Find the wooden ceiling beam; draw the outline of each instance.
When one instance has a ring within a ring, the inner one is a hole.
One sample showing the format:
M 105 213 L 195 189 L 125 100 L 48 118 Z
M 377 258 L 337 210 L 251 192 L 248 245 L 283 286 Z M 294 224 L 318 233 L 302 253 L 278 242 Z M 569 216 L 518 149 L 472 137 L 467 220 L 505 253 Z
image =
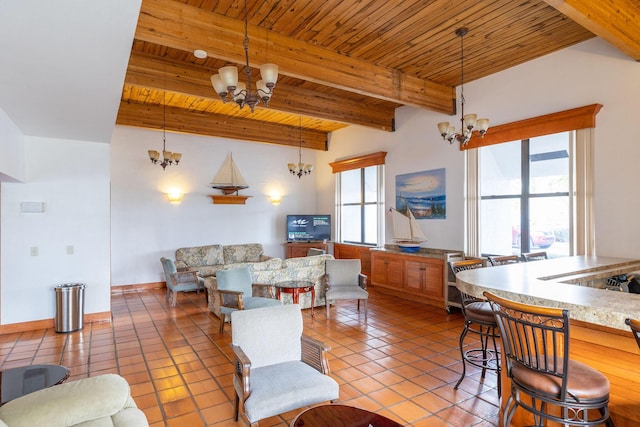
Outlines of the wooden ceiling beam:
M 219 137 L 298 147 L 302 138 L 302 148 L 307 148 L 326 151 L 328 147 L 328 133 L 308 129 L 265 122 L 261 122 L 217 114 L 199 113 L 173 107 L 166 107 L 166 130 L 176 132 Z M 159 105 L 152 105 L 121 102 L 116 121 L 118 125 L 132 126 L 153 129 L 162 129 L 163 117 L 163 107 Z
M 453 88 L 404 74 L 400 71 L 380 66 L 278 34 L 249 24 L 249 62 L 252 68 L 269 61 L 278 64 L 280 73 L 324 85 L 376 98 L 453 115 L 455 93 Z M 210 56 L 241 64 L 245 62 L 242 44 L 244 36 L 244 22 L 240 21 L 171 0 L 143 0 L 135 37 L 136 39 L 189 52 L 199 49 L 205 50 Z
M 605 1 L 583 0 L 543 0 L 548 4 L 582 26 L 610 43 L 635 60 L 640 62 L 640 6 L 636 0 L 609 0 Z
M 349 124 L 354 124 L 392 132 L 396 108 L 359 102 L 343 97 L 331 95 L 308 89 L 278 84 L 268 108 L 278 111 Z M 128 69 L 125 79 L 125 83 L 141 87 L 179 93 L 204 99 L 213 102 L 221 102 L 210 83 L 210 76 L 213 72 L 196 65 L 190 66 L 182 62 L 168 60 L 150 55 L 134 52 L 130 58 Z

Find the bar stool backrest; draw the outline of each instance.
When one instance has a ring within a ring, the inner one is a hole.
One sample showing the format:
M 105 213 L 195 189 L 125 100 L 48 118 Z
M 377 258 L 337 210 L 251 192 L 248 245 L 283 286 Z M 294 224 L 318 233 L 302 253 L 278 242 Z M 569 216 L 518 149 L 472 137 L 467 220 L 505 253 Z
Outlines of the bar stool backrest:
M 472 258 L 459 261 L 450 261 L 449 265 L 454 275 L 462 271 L 480 268 L 483 268 L 485 265 L 485 260 L 478 258 Z M 480 300 L 479 299 L 467 294 L 467 293 L 460 291 L 462 302 L 463 314 L 465 306 L 472 302 Z
M 538 252 L 534 252 L 524 253 L 522 255 L 524 261 L 527 262 L 540 260 L 544 260 L 548 259 L 546 251 L 542 251 Z
M 489 256 L 488 259 L 492 266 L 495 266 L 509 264 L 519 263 L 520 259 L 517 255 L 504 255 L 502 256 Z
M 511 373 L 512 366 L 517 364 L 544 375 L 551 375 L 562 379 L 561 393 L 560 399 L 565 400 L 567 391 L 566 386 L 566 375 L 569 358 L 569 311 L 565 309 L 529 305 L 504 299 L 485 291 L 484 296 L 488 299 L 496 318 L 503 344 L 503 349 L 508 369 Z

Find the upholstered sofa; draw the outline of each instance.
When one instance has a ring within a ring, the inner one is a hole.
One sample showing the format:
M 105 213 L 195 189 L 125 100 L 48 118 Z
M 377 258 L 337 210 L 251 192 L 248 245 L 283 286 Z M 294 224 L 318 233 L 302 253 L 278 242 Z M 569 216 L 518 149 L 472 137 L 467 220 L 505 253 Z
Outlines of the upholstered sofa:
M 331 254 L 285 259 L 274 258 L 262 263 L 251 263 L 245 265 L 251 270 L 253 283 L 268 284 L 274 284 L 280 282 L 294 280 L 302 280 L 314 283 L 315 291 L 315 297 L 314 306 L 323 306 L 325 302 L 325 288 L 324 284 L 325 264 L 326 259 L 334 259 Z M 208 300 L 209 310 L 219 317 L 221 316 L 220 309 L 220 296 L 217 290 L 217 279 L 213 276 L 205 277 L 205 286 L 208 291 Z M 311 293 L 300 293 L 299 302 L 302 308 L 311 308 Z M 291 295 L 282 293 L 281 298 L 285 304 L 291 303 Z M 237 268 L 237 265 L 230 264 L 223 267 L 224 269 Z M 259 295 L 263 296 L 273 296 L 271 295 Z
M 176 250 L 175 257 L 175 265 L 178 271 L 191 270 L 196 270 L 199 277 L 203 278 L 214 276 L 216 272 L 224 268 L 233 268 L 256 263 L 267 262 L 273 258 L 263 254 L 263 246 L 258 243 L 251 243 L 249 244 L 223 245 L 216 244 L 201 246 L 180 248 Z M 281 260 L 279 260 L 273 264 L 268 263 L 262 268 L 279 268 Z
M 30 393 L 8 402 L 0 407 L 0 427 L 32 427 L 36 426 L 59 427 L 111 426 L 118 427 L 148 427 L 149 425 L 143 412 L 137 407 L 130 394 L 130 389 L 126 380 L 121 376 L 114 374 L 107 374 L 65 383 Z

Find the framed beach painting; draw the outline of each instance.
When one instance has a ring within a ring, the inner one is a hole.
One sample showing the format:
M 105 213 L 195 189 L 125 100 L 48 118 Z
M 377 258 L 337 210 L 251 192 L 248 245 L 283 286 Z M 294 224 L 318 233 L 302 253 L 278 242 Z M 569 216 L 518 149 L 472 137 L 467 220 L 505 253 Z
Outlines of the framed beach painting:
M 406 174 L 400 175 L 396 175 L 396 209 L 404 213 L 408 207 L 416 219 L 446 219 L 446 195 L 445 168 L 437 169 Z

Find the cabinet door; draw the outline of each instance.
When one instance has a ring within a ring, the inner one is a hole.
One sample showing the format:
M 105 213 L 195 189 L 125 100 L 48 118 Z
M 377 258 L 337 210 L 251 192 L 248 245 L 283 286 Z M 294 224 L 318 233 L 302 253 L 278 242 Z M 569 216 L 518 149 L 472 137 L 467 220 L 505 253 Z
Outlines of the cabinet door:
M 444 285 L 443 281 L 444 269 L 444 263 L 440 260 L 434 260 L 424 264 L 424 273 L 423 292 L 428 296 L 439 299 L 443 299 L 443 293 Z
M 385 255 L 373 254 L 371 258 L 372 266 L 372 283 L 375 285 L 392 288 L 401 289 L 402 287 L 402 261 L 400 257 Z
M 387 284 L 391 287 L 398 289 L 402 289 L 403 278 L 402 259 L 398 257 L 390 257 L 387 261 Z
M 372 267 L 371 280 L 372 284 L 384 286 L 386 283 L 387 271 L 387 267 L 386 258 L 383 256 L 375 253 L 372 257 Z
M 420 262 L 412 261 L 405 261 L 405 277 L 404 288 L 411 292 L 418 293 L 422 293 L 424 285 L 426 267 L 424 263 Z

